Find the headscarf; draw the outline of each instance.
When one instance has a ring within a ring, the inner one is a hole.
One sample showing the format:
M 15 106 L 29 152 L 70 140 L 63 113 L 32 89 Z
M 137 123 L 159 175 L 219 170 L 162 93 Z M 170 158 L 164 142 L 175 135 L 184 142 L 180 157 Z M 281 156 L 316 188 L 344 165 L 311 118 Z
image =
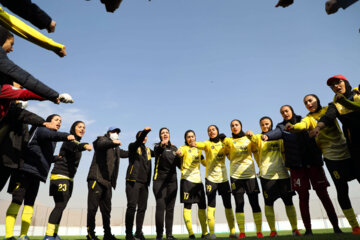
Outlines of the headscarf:
M 212 138 L 208 139 L 212 142 L 215 142 L 216 143 L 220 141 L 219 134 L 219 130 L 217 126 L 215 125 L 209 125 L 207 129 L 209 132 L 209 128 L 212 126 L 214 126 L 216 128 L 217 132 L 217 136 L 214 138 Z
M 301 117 L 300 115 L 296 115 L 293 109 L 290 105 L 284 105 L 282 106 L 281 106 L 280 110 L 284 107 L 289 107 L 292 112 L 292 118 L 290 120 L 286 120 L 284 119 L 282 123 L 282 124 L 287 125 L 285 124 L 289 122 L 294 125 L 295 124 L 301 121 Z
M 315 109 L 315 113 L 320 111 L 322 108 L 321 103 L 320 105 L 320 100 L 317 95 L 313 94 L 309 94 L 305 96 L 304 99 L 304 101 L 307 96 L 311 96 L 315 98 L 317 102 L 317 106 L 318 104 L 316 111 Z
M 80 142 L 81 141 L 81 137 L 76 134 L 75 129 L 78 124 L 83 123 L 85 122 L 82 121 L 75 121 L 72 125 L 70 129 L 70 134 L 74 135 L 76 140 Z
M 187 130 L 184 135 L 185 143 L 185 145 L 189 146 L 189 144 L 187 142 L 186 138 L 188 133 L 192 132 L 194 135 L 195 136 L 196 136 L 195 132 L 192 130 Z
M 241 121 L 237 119 L 235 119 L 231 121 L 230 125 L 231 127 L 231 123 L 234 121 L 236 121 L 240 124 L 241 128 L 241 131 L 237 134 L 232 133 L 232 137 L 235 138 L 240 138 L 245 136 L 245 134 L 243 130 Z
M 1 26 L 0 27 L 0 47 L 4 45 L 3 44 L 7 41 L 6 40 L 12 37 L 14 37 L 12 33 L 11 33 L 5 28 Z
M 267 116 L 262 117 L 259 121 L 260 124 L 261 122 L 261 121 L 265 119 L 269 119 L 271 123 L 271 126 L 269 130 L 270 132 L 273 128 L 273 122 L 271 118 Z M 261 133 L 264 134 L 264 132 Z

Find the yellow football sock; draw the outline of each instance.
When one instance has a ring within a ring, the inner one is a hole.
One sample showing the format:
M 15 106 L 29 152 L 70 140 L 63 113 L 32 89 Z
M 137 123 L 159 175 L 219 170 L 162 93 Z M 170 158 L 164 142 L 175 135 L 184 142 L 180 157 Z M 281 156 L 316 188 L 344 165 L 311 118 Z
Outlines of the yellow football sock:
M 262 232 L 262 213 L 260 212 L 253 212 L 253 216 L 256 227 L 256 231 L 258 232 Z
M 296 211 L 294 205 L 289 205 L 291 206 L 285 206 L 286 208 L 286 213 L 287 215 L 292 228 L 292 230 L 298 229 L 297 228 L 297 216 Z
M 29 227 L 30 227 L 31 222 L 33 214 L 33 206 L 31 206 L 25 205 L 23 210 L 22 217 L 21 229 L 20 233 L 20 237 L 23 237 L 27 235 Z
M 240 233 L 245 233 L 245 216 L 243 212 L 237 212 L 236 214 L 236 218 L 238 226 Z
M 55 224 L 48 223 L 46 231 L 46 235 L 49 236 L 54 236 L 56 226 L 55 225 Z
M 5 238 L 8 238 L 13 237 L 13 231 L 16 220 L 17 215 L 20 207 L 21 206 L 15 203 L 11 203 L 7 210 L 6 215 L 6 222 L 5 220 L 6 231 Z
M 215 208 L 212 207 L 208 207 L 207 210 L 208 225 L 209 225 L 210 234 L 214 234 L 215 232 Z
M 205 209 L 199 209 L 198 212 L 198 216 L 202 231 L 203 236 L 208 234 L 207 224 L 206 215 Z
M 189 234 L 189 236 L 193 235 L 192 223 L 191 210 L 192 209 L 188 209 L 184 208 L 183 211 L 183 215 L 185 224 Z
M 230 234 L 235 234 L 235 225 L 234 214 L 232 210 L 232 208 L 225 208 L 225 213 L 228 224 L 230 230 Z
M 356 216 L 354 212 L 353 208 L 349 208 L 351 209 L 342 209 L 343 212 L 349 223 L 352 228 L 357 227 L 359 227 L 359 224 L 356 218 Z
M 271 206 L 265 205 L 265 214 L 269 227 L 271 231 L 276 231 L 275 224 L 275 216 L 273 206 Z
M 55 229 L 54 234 L 58 234 L 59 226 L 59 224 L 55 224 Z

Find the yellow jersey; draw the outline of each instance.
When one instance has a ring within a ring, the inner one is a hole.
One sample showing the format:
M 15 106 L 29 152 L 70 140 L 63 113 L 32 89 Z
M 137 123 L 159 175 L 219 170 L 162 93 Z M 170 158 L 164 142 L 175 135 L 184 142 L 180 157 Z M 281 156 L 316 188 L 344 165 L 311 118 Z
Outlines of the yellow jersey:
M 315 138 L 317 144 L 321 150 L 324 158 L 331 160 L 344 160 L 350 158 L 350 154 L 347 145 L 346 140 L 338 124 L 337 120 L 335 120 L 333 125 L 327 126 L 321 130 L 319 136 Z M 317 124 L 320 119 L 326 112 L 328 107 L 323 107 L 321 110 L 315 113 L 309 113 L 306 117 L 302 119 L 302 121 L 294 125 L 294 131 L 299 132 L 305 130 L 311 130 L 315 128 Z
M 284 164 L 285 163 L 284 146 L 282 138 L 278 140 L 264 141 L 260 138 L 262 134 L 252 136 L 251 140 L 256 146 L 258 150 L 254 154 L 255 159 L 259 167 L 260 172 L 260 176 L 265 179 L 275 180 L 278 179 L 284 179 L 289 178 L 289 174 L 287 169 Z
M 226 154 L 225 149 L 225 145 L 220 141 L 216 143 L 214 142 L 208 141 L 204 141 L 206 142 L 196 142 L 196 144 L 197 148 L 205 151 L 206 160 L 206 164 L 205 177 L 210 181 L 216 183 L 220 183 L 228 181 L 227 173 L 225 163 L 225 156 Z
M 185 145 L 184 145 L 177 149 L 181 152 L 180 156 L 182 157 L 181 164 L 181 178 L 194 183 L 201 183 L 200 164 L 201 162 L 205 167 L 206 165 L 205 159 L 202 159 L 202 151 L 196 148 Z
M 223 141 L 226 147 L 228 152 L 227 156 L 230 161 L 230 177 L 237 179 L 247 179 L 256 177 L 255 167 L 254 162 L 252 156 L 252 152 L 256 150 L 256 146 L 250 141 L 248 137 L 245 136 L 240 138 L 225 138 Z
M 9 14 L 0 7 L 0 23 L 1 25 L 17 35 L 39 46 L 52 51 L 57 52 L 64 48 L 64 45 L 57 43 L 36 30 L 25 23 L 16 17 L 10 14 Z

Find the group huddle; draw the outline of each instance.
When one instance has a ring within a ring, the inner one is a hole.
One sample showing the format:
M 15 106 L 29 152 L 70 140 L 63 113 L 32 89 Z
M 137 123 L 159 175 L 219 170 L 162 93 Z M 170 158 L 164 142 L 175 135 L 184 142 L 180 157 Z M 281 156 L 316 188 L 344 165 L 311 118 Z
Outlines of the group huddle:
M 244 194 L 247 194 L 253 213 L 258 238 L 262 238 L 262 211 L 257 197 L 260 192 L 258 181 L 259 176 L 265 204 L 264 209 L 266 218 L 271 230 L 270 237 L 277 237 L 273 204 L 279 197 L 283 200 L 294 237 L 301 235 L 297 227 L 297 215 L 292 199 L 296 191 L 299 197 L 300 212 L 306 230 L 304 235 L 312 235 L 311 220 L 309 209 L 309 189 L 313 188 L 324 206 L 335 233 L 341 234 L 336 213 L 327 191 L 329 184 L 324 172 L 323 163 L 327 166 L 337 190 L 338 200 L 344 214 L 353 230 L 353 234 L 360 234 L 360 228 L 348 194 L 348 181 L 356 179 L 360 182 L 360 174 L 357 170 L 360 166 L 360 141 L 358 137 L 360 133 L 360 93 L 357 87 L 353 89 L 343 75 L 336 75 L 327 80 L 327 84 L 335 94 L 334 101 L 325 107 L 321 106 L 319 98 L 313 94 L 306 95 L 303 100 L 309 112 L 305 119 L 296 114 L 290 105 L 283 105 L 280 109 L 283 120 L 274 127 L 271 118 L 266 116 L 259 119 L 261 134 L 254 135 L 252 131 L 244 132 L 241 121 L 236 119 L 230 122 L 232 136 L 228 137 L 221 133 L 216 125 L 211 125 L 207 128 L 209 140 L 197 143 L 195 132 L 191 130 L 186 131 L 184 136 L 185 144 L 178 148 L 171 144 L 169 128 L 161 128 L 159 132 L 160 141 L 151 149 L 145 145 L 151 128 L 147 127 L 137 133 L 135 141 L 129 144 L 127 151 L 120 149 L 121 143 L 119 139 L 120 129 L 116 127 L 110 127 L 104 136 L 100 136 L 91 144 L 81 142 L 85 129 L 85 122 L 77 121 L 71 126 L 70 133 L 58 131 L 61 125 L 61 116 L 54 114 L 43 120 L 38 116 L 25 110 L 23 104 L 12 100 L 42 99 L 29 91 L 2 85 L 4 93 L 15 92 L 11 101 L 2 99 L 6 104 L 2 104 L 1 139 L 1 191 L 10 177 L 8 192 L 12 194 L 12 201 L 6 213 L 6 240 L 16 240 L 12 233 L 20 206 L 24 203 L 20 236 L 21 240 L 28 240 L 27 234 L 31 221 L 34 204 L 40 183 L 46 181 L 52 162 L 54 164 L 50 177 L 50 187 L 49 194 L 54 198 L 55 206 L 50 215 L 44 240 L 60 239 L 57 233 L 63 212 L 71 196 L 73 188 L 73 180 L 80 162 L 82 151 L 95 149 L 87 179 L 88 183 L 87 240 L 98 240 L 95 231 L 95 216 L 99 206 L 102 215 L 105 240 L 117 240 L 111 231 L 110 222 L 112 188 L 115 189 L 118 176 L 120 158 L 129 158 L 129 163 L 126 174 L 126 187 L 127 207 L 125 219 L 126 240 L 145 239 L 142 229 L 148 198 L 148 190 L 151 180 L 156 201 L 156 240 L 163 239 L 165 221 L 166 240 L 176 239 L 172 233 L 174 209 L 178 187 L 176 168 L 181 170 L 180 193 L 180 201 L 184 204 L 183 217 L 190 239 L 195 239 L 191 220 L 192 204 L 198 204 L 198 215 L 202 231 L 201 239 L 215 239 L 215 210 L 217 193 L 221 196 L 229 229 L 229 238 L 245 238 Z M 55 146 L 57 141 L 63 141 L 59 154 L 54 156 Z M 205 187 L 200 174 L 200 165 L 205 166 Z M 232 208 L 231 195 L 235 198 L 235 216 Z M 226 157 L 230 162 L 230 169 L 226 169 L 225 161 Z M 155 163 L 152 171 L 151 157 L 155 157 Z M 235 218 L 240 234 L 236 236 Z M 136 213 L 136 231 L 132 232 Z M 259 175 L 255 171 L 255 161 L 259 169 Z M 337 118 L 342 124 L 342 131 L 338 125 Z M 28 132 L 27 124 L 33 125 Z

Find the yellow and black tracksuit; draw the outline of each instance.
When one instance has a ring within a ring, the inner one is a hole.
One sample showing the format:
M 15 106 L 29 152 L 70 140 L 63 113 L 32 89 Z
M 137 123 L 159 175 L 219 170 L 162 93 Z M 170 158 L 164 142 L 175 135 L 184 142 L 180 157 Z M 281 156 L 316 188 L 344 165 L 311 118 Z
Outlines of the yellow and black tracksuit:
M 350 153 L 347 146 L 346 140 L 340 128 L 336 119 L 334 119 L 332 124 L 327 123 L 327 126 L 321 130 L 319 136 L 315 138 L 317 144 L 321 150 L 327 167 L 334 182 L 337 192 L 338 201 L 342 209 L 352 228 L 359 227 L 359 225 L 353 210 L 349 196 L 349 192 L 348 181 L 353 180 L 356 176 L 356 170 L 354 171 Z M 319 120 L 326 114 L 328 107 L 324 107 L 316 112 L 310 113 L 300 122 L 294 125 L 293 126 L 295 131 L 311 130 L 315 128 Z M 359 177 L 356 178 L 360 181 Z
M 207 228 L 206 213 L 206 204 L 204 187 L 201 180 L 200 169 L 200 163 L 206 166 L 206 162 L 202 155 L 202 151 L 196 148 L 184 145 L 179 148 L 181 159 L 181 183 L 180 187 L 181 197 L 181 201 L 184 205 L 183 215 L 185 224 L 188 230 L 189 236 L 193 235 L 192 225 L 191 210 L 192 203 L 198 203 L 198 216 L 202 230 L 202 235 L 204 236 L 208 234 Z
M 10 14 L 5 11 L 0 7 L 0 23 L 1 25 L 17 35 L 41 47 L 55 52 L 56 53 L 60 52 L 65 46 L 61 44 L 57 43 L 51 39 L 47 37 L 33 28 L 26 24 L 22 21 L 16 17 Z
M 297 217 L 295 208 L 292 200 L 292 196 L 295 195 L 291 188 L 290 176 L 284 164 L 285 160 L 283 139 L 268 141 L 261 141 L 261 134 L 251 136 L 251 141 L 256 145 L 257 151 L 253 154 L 258 165 L 260 172 L 260 177 L 263 193 L 265 204 L 265 214 L 271 231 L 276 231 L 275 224 L 275 215 L 273 205 L 278 198 L 282 199 L 285 205 L 287 215 L 293 231 L 297 228 Z
M 126 179 L 126 188 L 127 206 L 125 218 L 126 234 L 127 238 L 131 239 L 134 236 L 132 231 L 136 211 L 136 229 L 135 236 L 141 236 L 144 218 L 147 207 L 148 193 L 148 187 L 150 183 L 151 179 L 151 159 L 154 155 L 150 148 L 146 147 L 143 142 L 149 131 L 143 130 L 137 138 L 135 142 L 129 144 L 129 165 L 127 170 Z
M 240 232 L 245 233 L 244 197 L 245 192 L 247 193 L 252 210 L 256 226 L 257 232 L 261 232 L 262 219 L 261 210 L 258 201 L 258 195 L 260 191 L 256 177 L 254 162 L 252 158 L 252 152 L 255 152 L 256 146 L 245 136 L 242 137 L 226 138 L 223 141 L 227 149 L 227 156 L 230 161 L 230 172 L 232 191 L 236 204 L 236 218 Z
M 163 236 L 164 226 L 164 216 L 165 218 L 165 222 L 166 236 L 171 238 L 172 234 L 173 221 L 174 213 L 174 209 L 178 186 L 177 185 L 177 179 L 176 168 L 179 167 L 180 169 L 180 159 L 176 155 L 177 147 L 173 145 L 169 141 L 168 145 L 156 144 L 154 148 L 155 160 L 155 164 L 153 180 L 153 191 L 156 201 L 156 212 L 155 216 L 156 224 L 156 232 L 158 238 Z
M 216 196 L 217 191 L 221 195 L 225 209 L 225 212 L 230 231 L 231 234 L 235 234 L 235 230 L 234 217 L 232 210 L 231 199 L 231 191 L 227 175 L 227 172 L 225 164 L 225 160 L 226 152 L 225 146 L 220 140 L 210 140 L 203 142 L 196 142 L 196 146 L 197 148 L 205 151 L 206 164 L 205 175 L 206 193 L 208 200 L 208 207 L 207 212 L 210 234 L 214 234 L 215 230 L 215 218 Z

